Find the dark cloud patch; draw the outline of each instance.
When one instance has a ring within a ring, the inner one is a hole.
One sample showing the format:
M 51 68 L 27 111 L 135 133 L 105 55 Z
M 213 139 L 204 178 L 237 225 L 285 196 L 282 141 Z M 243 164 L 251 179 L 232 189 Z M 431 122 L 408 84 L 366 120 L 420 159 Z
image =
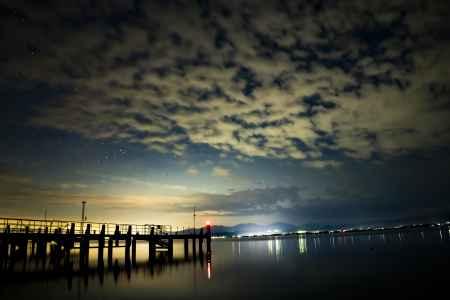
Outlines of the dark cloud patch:
M 283 216 L 285 221 L 308 223 L 314 223 L 318 225 L 355 224 L 378 224 L 395 219 L 405 219 L 420 216 L 424 219 L 450 212 L 450 207 L 446 201 L 438 199 L 437 195 L 427 195 L 420 189 L 406 193 L 399 188 L 395 188 L 394 194 L 382 196 L 378 194 L 361 194 L 349 193 L 346 189 L 325 187 L 318 195 L 307 188 L 289 187 L 277 187 L 239 191 L 233 191 L 226 195 L 200 195 L 200 198 L 208 201 L 202 203 L 202 208 L 209 213 L 216 211 L 219 215 L 238 216 L 261 215 L 268 216 L 272 215 Z M 432 206 L 429 202 L 417 197 L 410 196 L 418 191 L 421 196 L 432 197 L 436 200 Z

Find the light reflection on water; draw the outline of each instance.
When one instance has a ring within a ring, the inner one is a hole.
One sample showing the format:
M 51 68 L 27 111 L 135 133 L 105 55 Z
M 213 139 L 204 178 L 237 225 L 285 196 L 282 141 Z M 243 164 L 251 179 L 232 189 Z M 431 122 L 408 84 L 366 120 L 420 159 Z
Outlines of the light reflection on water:
M 306 239 L 304 236 L 299 236 L 298 239 L 299 253 L 302 255 L 306 255 L 308 250 L 307 248 L 307 244 Z M 332 238 L 333 244 L 334 246 L 334 238 Z
M 126 265 L 123 248 L 114 249 L 114 258 L 112 266 L 108 266 L 106 259 L 104 268 L 99 268 L 96 249 L 91 249 L 88 268 L 82 269 L 78 267 L 78 253 L 72 255 L 72 267 L 69 272 L 65 269 L 56 269 L 49 258 L 45 263 L 29 260 L 25 264 L 18 260 L 11 271 L 0 271 L 0 299 L 24 299 L 36 295 L 50 299 L 123 299 L 127 298 L 146 299 L 181 299 L 204 298 L 224 299 L 257 297 L 261 299 L 274 299 L 299 297 L 312 298 L 333 298 L 363 295 L 389 290 L 389 293 L 401 292 L 403 296 L 412 295 L 420 289 L 444 290 L 446 275 L 450 260 L 450 247 L 449 230 L 445 228 L 363 234 L 315 235 L 301 235 L 287 238 L 218 240 L 214 241 L 211 261 L 205 257 L 193 259 L 192 255 L 185 261 L 182 243 L 174 243 L 174 261 L 170 264 L 162 253 L 158 263 L 149 264 L 147 244 L 143 243 L 138 244 L 136 265 Z

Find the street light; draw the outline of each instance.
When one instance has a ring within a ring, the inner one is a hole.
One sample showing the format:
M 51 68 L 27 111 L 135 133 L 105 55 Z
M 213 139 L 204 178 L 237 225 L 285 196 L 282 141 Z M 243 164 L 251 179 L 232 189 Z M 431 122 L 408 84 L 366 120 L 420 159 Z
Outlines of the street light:
M 85 213 L 86 205 L 87 202 L 86 201 L 82 201 L 82 209 L 81 224 L 81 233 L 83 233 L 84 223 L 84 222 L 86 219 Z

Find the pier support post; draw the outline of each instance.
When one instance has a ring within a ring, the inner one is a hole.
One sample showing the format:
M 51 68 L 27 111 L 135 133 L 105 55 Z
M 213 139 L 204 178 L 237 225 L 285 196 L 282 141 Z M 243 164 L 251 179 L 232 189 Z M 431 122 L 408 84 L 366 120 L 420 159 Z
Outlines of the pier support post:
M 206 228 L 206 237 L 207 251 L 207 255 L 210 256 L 211 254 L 211 234 L 212 236 L 211 230 L 211 226 L 209 223 Z
M 48 227 L 46 227 L 43 235 L 39 237 L 38 244 L 38 248 L 39 256 L 46 257 L 47 247 L 48 229 L 49 231 Z
M 64 241 L 65 260 L 65 266 L 68 267 L 69 267 L 70 255 L 71 248 L 73 248 L 74 244 L 75 227 L 75 223 L 71 223 L 71 225 L 70 229 L 67 234 L 68 236 Z
M 26 226 L 25 231 L 25 235 L 21 243 L 20 248 L 21 256 L 25 258 L 27 257 L 28 251 L 28 242 L 30 238 L 29 233 L 29 226 Z
M 110 236 L 108 240 L 108 266 L 110 267 L 112 266 L 112 262 L 113 246 L 113 238 Z
M 168 243 L 168 258 L 170 262 L 173 260 L 173 238 L 169 238 Z
M 101 229 L 98 241 L 98 266 L 101 267 L 103 266 L 103 257 L 105 241 L 105 225 L 103 224 L 101 228 Z
M 199 238 L 199 256 L 203 256 L 203 240 L 204 236 L 203 232 L 203 228 L 200 229 Z
M 33 237 L 33 239 L 31 239 L 31 249 L 30 256 L 35 256 L 36 252 L 35 249 L 36 251 L 36 241 Z
M 132 235 L 132 226 L 130 225 L 129 224 L 126 238 L 125 253 L 125 261 L 128 265 L 130 262 L 130 251 Z
M 119 245 L 120 232 L 119 225 L 116 225 L 114 234 L 115 242 L 115 246 L 118 247 Z
M 151 228 L 151 229 L 149 241 L 149 262 L 153 263 L 155 259 L 156 255 L 156 246 L 154 234 L 154 227 Z
M 11 241 L 9 245 L 10 245 L 10 249 L 9 251 L 11 259 L 13 260 L 15 259 L 16 245 L 15 240 L 11 239 Z
M 195 234 L 192 239 L 192 246 L 193 252 L 192 254 L 194 258 L 195 258 L 197 254 L 196 248 L 197 244 L 196 246 L 197 241 L 196 243 L 196 239 Z
M 188 259 L 188 255 L 189 249 L 188 251 L 189 240 L 190 239 L 186 238 L 184 240 L 184 255 L 186 260 Z
M 136 265 L 136 252 L 137 240 L 138 232 L 132 240 L 132 264 L 135 265 Z
M 81 242 L 80 255 L 81 253 L 80 261 L 83 265 L 87 265 L 88 263 L 89 257 L 90 237 L 90 232 L 91 224 L 87 224 L 86 230 Z

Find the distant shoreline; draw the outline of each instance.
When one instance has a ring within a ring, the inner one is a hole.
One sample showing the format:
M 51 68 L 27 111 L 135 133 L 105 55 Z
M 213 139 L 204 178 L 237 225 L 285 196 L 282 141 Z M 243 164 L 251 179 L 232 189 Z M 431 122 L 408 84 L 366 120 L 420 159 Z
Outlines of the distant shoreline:
M 440 229 L 445 228 L 449 231 L 450 221 L 446 221 L 442 223 L 428 223 L 414 224 L 402 225 L 390 227 L 377 227 L 355 228 L 342 229 L 330 230 L 300 230 L 295 232 L 291 232 L 267 234 L 240 234 L 236 235 L 228 233 L 229 234 L 213 234 L 212 238 L 216 240 L 225 239 L 229 240 L 232 239 L 265 239 L 277 237 L 294 237 L 299 236 L 322 235 L 336 235 L 341 236 L 351 234 L 357 234 L 378 233 L 404 231 L 415 229 Z

